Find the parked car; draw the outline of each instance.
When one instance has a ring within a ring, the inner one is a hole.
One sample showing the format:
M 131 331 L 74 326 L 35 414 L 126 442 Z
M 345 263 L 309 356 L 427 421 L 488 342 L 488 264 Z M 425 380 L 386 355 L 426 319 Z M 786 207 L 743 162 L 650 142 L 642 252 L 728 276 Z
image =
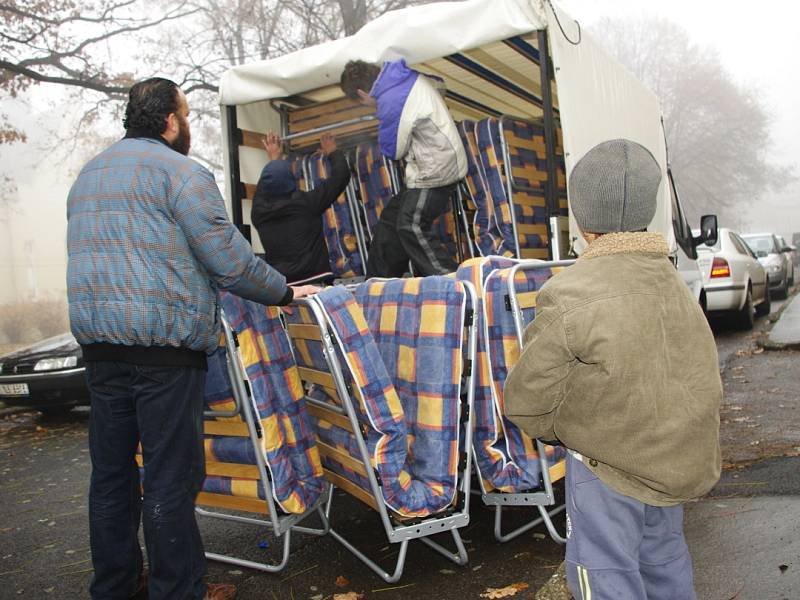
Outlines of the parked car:
M 794 273 L 798 265 L 798 261 L 800 260 L 800 256 L 798 256 L 797 249 L 795 245 L 786 242 L 783 236 L 777 236 L 779 243 L 789 257 L 792 265 L 792 280 L 791 284 L 793 285 L 794 281 Z
M 9 406 L 23 406 L 49 413 L 61 412 L 78 405 L 89 405 L 89 395 L 85 378 L 85 369 L 81 349 L 72 335 L 68 333 L 47 339 L 17 351 L 0 357 L 0 401 Z
M 711 246 L 703 244 L 698 247 L 698 264 L 703 274 L 703 281 L 706 298 L 707 314 L 732 313 L 738 328 L 746 330 L 752 329 L 755 316 L 768 315 L 771 309 L 770 293 L 766 271 L 750 248 L 737 233 L 727 228 L 719 228 L 717 243 Z
M 775 298 L 787 298 L 789 287 L 794 284 L 794 265 L 788 253 L 789 249 L 780 243 L 776 235 L 769 233 L 747 234 L 741 236 L 765 268 L 769 278 L 769 285 Z

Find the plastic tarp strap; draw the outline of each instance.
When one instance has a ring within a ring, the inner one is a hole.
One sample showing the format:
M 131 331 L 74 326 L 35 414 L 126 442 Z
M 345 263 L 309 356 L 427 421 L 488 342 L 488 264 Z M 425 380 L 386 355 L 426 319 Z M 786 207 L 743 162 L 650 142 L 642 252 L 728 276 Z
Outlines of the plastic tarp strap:
M 271 481 L 274 500 L 288 513 L 303 514 L 314 504 L 325 488 L 321 462 L 315 444 L 313 425 L 307 413 L 302 386 L 285 332 L 281 324 L 277 308 L 263 306 L 221 291 L 221 305 L 239 340 L 239 352 L 244 365 L 253 399 L 243 399 L 243 410 L 252 411 L 260 424 L 263 435 L 259 451 L 263 453 Z M 250 437 L 207 435 L 205 439 L 206 461 L 256 465 L 255 450 Z M 210 356 L 205 395 L 206 406 L 218 410 L 231 407 L 233 394 L 225 363 L 225 350 L 223 346 Z M 265 499 L 262 481 L 241 477 L 207 476 L 202 491 Z M 228 423 L 232 419 L 220 419 Z
M 475 414 L 473 438 L 479 472 L 486 490 L 514 493 L 540 488 L 541 467 L 535 443 L 510 421 L 503 416 L 503 387 L 508 371 L 520 354 L 512 314 L 506 307 L 507 279 L 503 277 L 517 261 L 496 256 L 472 259 L 462 264 L 457 273 L 458 278 L 473 282 L 478 292 L 479 309 L 476 313 L 478 332 L 478 343 L 476 363 Z M 550 275 L 549 269 L 529 272 L 520 272 L 518 289 L 523 292 L 537 290 Z M 547 446 L 547 459 L 552 465 L 563 457 L 563 449 Z M 523 312 L 526 324 L 534 318 L 534 310 L 528 309 Z

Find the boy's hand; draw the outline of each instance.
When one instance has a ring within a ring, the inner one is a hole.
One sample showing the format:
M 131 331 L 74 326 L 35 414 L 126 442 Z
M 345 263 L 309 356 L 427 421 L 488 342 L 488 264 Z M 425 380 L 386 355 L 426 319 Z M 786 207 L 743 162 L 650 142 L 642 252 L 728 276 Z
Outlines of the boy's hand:
M 282 154 L 282 143 L 280 137 L 270 130 L 262 139 L 262 143 L 270 160 L 275 160 L 281 158 Z
M 323 133 L 320 138 L 320 146 L 322 154 L 326 155 L 326 156 L 333 152 L 337 149 L 337 144 L 334 136 L 330 133 Z

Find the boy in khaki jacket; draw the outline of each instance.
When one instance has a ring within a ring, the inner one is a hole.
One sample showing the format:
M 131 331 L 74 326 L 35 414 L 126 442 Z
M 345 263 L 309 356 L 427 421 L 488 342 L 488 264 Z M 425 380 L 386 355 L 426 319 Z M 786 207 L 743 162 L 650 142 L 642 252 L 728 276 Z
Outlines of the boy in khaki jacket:
M 523 350 L 505 385 L 505 409 L 508 417 L 532 437 L 558 441 L 567 447 L 567 577 L 570 591 L 577 600 L 694 600 L 691 559 L 683 535 L 683 503 L 708 493 L 720 475 L 719 408 L 722 392 L 715 342 L 700 307 L 668 258 L 668 248 L 661 234 L 645 232 L 654 215 L 661 174 L 658 163 L 644 147 L 628 140 L 612 140 L 595 146 L 576 165 L 569 178 L 572 213 L 590 245 L 576 263 L 549 280 L 538 295 L 536 319 L 526 330 Z

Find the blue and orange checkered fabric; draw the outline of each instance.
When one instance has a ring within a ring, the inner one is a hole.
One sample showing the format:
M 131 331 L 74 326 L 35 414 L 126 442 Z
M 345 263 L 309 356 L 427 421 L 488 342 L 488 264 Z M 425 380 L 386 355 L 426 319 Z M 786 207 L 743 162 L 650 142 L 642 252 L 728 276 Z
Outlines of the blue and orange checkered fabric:
M 358 144 L 355 153 L 355 162 L 360 196 L 367 218 L 367 227 L 370 237 L 378 221 L 383 208 L 389 201 L 393 195 L 390 171 L 387 159 L 381 153 L 377 142 Z
M 504 136 L 500 131 L 500 122 L 494 118 L 488 118 L 478 122 L 476 126 L 476 136 L 480 157 L 492 199 L 498 225 L 504 240 L 503 252 L 510 248 L 516 255 L 514 233 L 511 211 L 513 209 L 520 251 L 535 249 L 544 249 L 548 248 L 547 212 L 542 177 L 546 178 L 546 170 L 539 171 L 540 164 L 534 148 L 536 144 L 532 128 L 525 122 L 508 120 L 504 121 Z M 516 185 L 523 185 L 531 189 L 517 189 L 509 196 L 508 179 L 511 175 Z M 510 165 L 504 164 L 503 143 L 508 145 Z
M 481 256 L 498 255 L 503 254 L 503 239 L 496 218 L 493 205 L 488 190 L 488 184 L 480 161 L 475 134 L 475 121 L 464 120 L 456 125 L 466 152 L 468 168 L 465 180 L 470 193 L 470 201 L 475 212 L 470 233 Z
M 453 311 L 461 313 L 454 321 L 459 328 L 463 326 L 464 293 L 456 281 L 439 277 L 401 281 L 385 291 L 386 282 L 373 280 L 358 287 L 355 294 L 365 300 L 364 307 L 376 329 L 377 339 L 373 334 L 364 311 L 351 292 L 341 287 L 324 289 L 316 298 L 325 313 L 339 344 L 339 355 L 347 382 L 363 400 L 363 406 L 354 400 L 370 454 L 371 465 L 380 477 L 383 500 L 392 511 L 404 517 L 423 517 L 438 513 L 453 503 L 457 482 L 459 421 L 458 416 L 458 388 L 460 384 L 461 332 L 453 336 L 440 320 Z M 322 440 L 359 458 L 352 434 L 326 423 L 320 423 L 318 431 Z M 371 493 L 365 479 L 341 465 L 330 467 Z M 423 374 L 424 359 L 443 366 L 436 376 L 430 368 Z M 422 293 L 418 288 L 424 280 L 431 280 Z
M 303 155 L 293 155 L 288 158 L 290 169 L 295 179 L 298 191 L 309 191 L 306 173 L 306 165 L 307 157 Z
M 511 166 L 514 179 L 514 185 L 524 187 L 533 188 L 544 197 L 547 177 L 546 143 L 543 123 L 513 120 L 506 120 L 504 124 L 504 134 L 505 142 L 508 146 L 512 164 Z M 556 126 L 556 135 L 554 152 L 556 160 L 556 196 L 558 200 L 560 214 L 567 216 L 567 195 L 565 170 L 561 128 Z
M 362 459 L 355 438 L 349 430 L 337 426 L 321 417 L 312 417 L 319 441 L 359 461 Z M 298 366 L 326 373 L 331 373 L 321 341 L 312 339 L 294 338 L 293 343 L 295 358 Z M 372 494 L 369 480 L 360 473 L 351 469 L 345 461 L 336 460 L 336 456 L 323 452 L 322 463 L 326 469 L 346 478 L 368 493 Z M 308 306 L 301 304 L 297 304 L 292 307 L 292 313 L 285 316 L 288 325 L 306 325 L 317 326 L 317 322 Z M 337 390 L 329 390 L 318 384 L 307 383 L 306 393 L 311 398 L 341 407 Z M 368 415 L 361 404 L 354 400 L 353 405 L 362 431 L 372 432 Z M 352 375 L 344 366 L 343 356 L 338 352 L 337 359 L 343 366 L 343 377 L 350 390 L 354 386 Z M 367 435 L 366 444 L 373 449 L 379 437 L 375 432 Z
M 521 472 L 513 474 L 507 486 L 494 486 L 503 491 L 521 491 L 538 487 L 540 472 L 539 456 L 534 441 L 526 435 L 513 423 L 504 416 L 504 385 L 509 371 L 519 358 L 520 349 L 513 317 L 507 302 L 510 268 L 493 269 L 483 280 L 483 311 L 486 354 L 490 376 L 492 396 L 495 408 L 501 417 L 505 449 L 509 458 L 518 466 Z M 518 271 L 513 286 L 518 294 L 535 294 L 553 274 L 549 268 L 526 271 Z M 562 459 L 566 453 L 563 447 L 545 446 L 547 462 L 551 465 Z M 523 325 L 530 323 L 535 316 L 535 308 L 523 308 Z
M 486 283 L 491 273 L 503 273 L 518 261 L 496 256 L 468 260 L 462 264 L 457 272 L 457 278 L 474 283 L 477 291 L 479 308 L 476 312 L 476 324 L 478 332 L 474 410 L 474 425 L 473 444 L 480 477 L 486 490 L 513 493 L 534 489 L 540 486 L 540 463 L 534 442 L 502 415 L 502 398 L 503 384 L 509 368 L 519 354 L 513 319 L 505 304 L 506 288 L 499 287 L 497 276 L 490 280 L 492 289 L 489 295 L 490 307 L 485 305 Z M 560 459 L 559 450 L 553 450 L 553 463 Z M 526 311 L 526 318 L 533 318 L 533 311 Z M 501 358 L 493 357 L 498 351 L 502 354 Z M 500 382 L 495 381 L 494 377 L 501 377 Z M 492 323 L 491 329 L 487 325 L 487 321 Z M 486 310 L 492 311 L 487 318 Z M 538 285 L 535 278 L 532 285 Z M 540 272 L 539 283 L 543 276 Z
M 415 480 L 421 481 L 436 491 L 438 498 L 453 499 L 458 467 L 460 432 L 459 428 L 464 316 L 467 295 L 459 282 L 449 278 L 427 277 L 411 279 L 371 280 L 356 288 L 355 295 L 402 404 L 409 435 L 409 468 Z
M 314 504 L 325 489 L 322 467 L 316 446 L 313 424 L 306 411 L 303 389 L 286 334 L 282 326 L 277 308 L 263 306 L 223 292 L 220 299 L 223 310 L 239 341 L 239 351 L 253 397 L 244 401 L 243 410 L 252 411 L 261 430 L 261 448 L 270 476 L 274 500 L 287 513 L 303 514 Z M 206 462 L 256 464 L 256 450 L 249 438 L 231 436 L 205 435 Z M 207 408 L 214 410 L 230 410 L 233 406 L 233 395 L 226 366 L 225 347 L 220 347 L 210 358 L 205 397 Z M 207 476 L 202 491 L 265 499 L 263 485 L 259 480 L 240 477 Z M 240 417 L 218 419 L 240 421 Z
M 338 277 L 353 277 L 365 274 L 363 258 L 360 253 L 355 229 L 358 225 L 353 221 L 347 196 L 344 192 L 339 197 L 323 215 L 323 230 L 329 255 L 329 263 L 333 274 Z M 327 157 L 319 154 L 314 154 L 308 158 L 307 167 L 311 188 L 317 187 L 323 181 L 328 178 L 331 168 Z

